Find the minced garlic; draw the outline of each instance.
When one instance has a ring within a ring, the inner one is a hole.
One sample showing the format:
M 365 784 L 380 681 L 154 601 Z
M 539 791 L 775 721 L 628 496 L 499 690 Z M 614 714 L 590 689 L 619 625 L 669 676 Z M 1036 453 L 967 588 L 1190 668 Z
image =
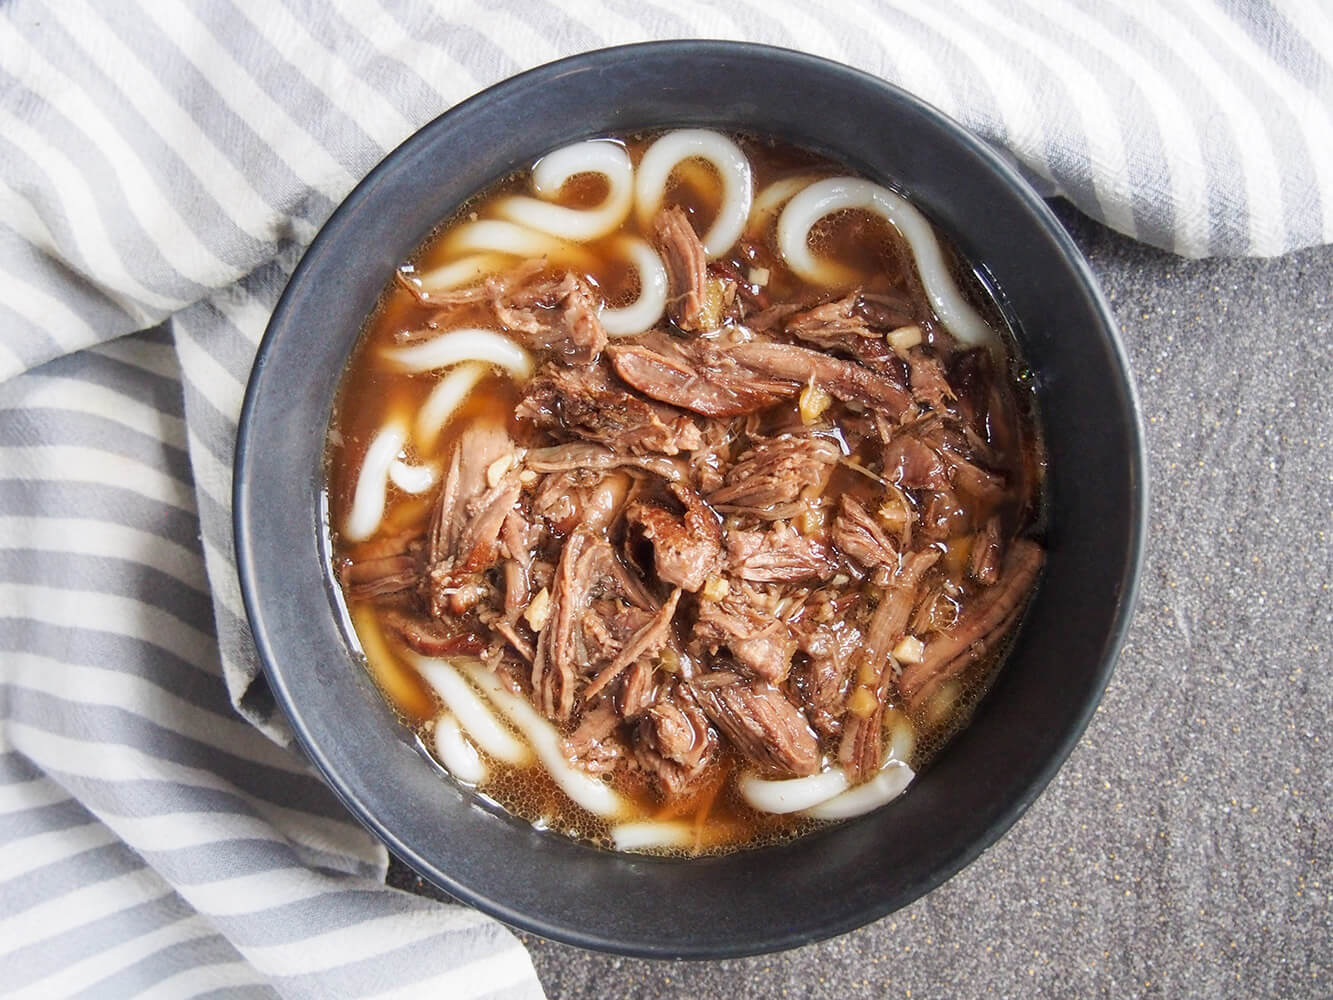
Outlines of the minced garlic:
M 513 464 L 514 458 L 512 454 L 505 454 L 496 459 L 486 470 L 486 479 L 489 486 L 494 488 Z
M 858 687 L 847 700 L 847 711 L 856 717 L 863 718 L 869 717 L 877 708 L 878 702 L 874 693 L 866 687 Z
M 918 637 L 907 635 L 897 644 L 892 654 L 900 663 L 913 664 L 922 662 L 924 658 L 924 643 Z
M 720 601 L 728 595 L 730 588 L 729 581 L 719 575 L 713 574 L 708 576 L 702 589 L 702 595 L 704 599 L 715 602 Z
M 920 345 L 923 339 L 922 329 L 916 324 L 900 327 L 887 334 L 886 339 L 890 346 L 899 354 L 905 354 L 910 348 Z
M 522 615 L 534 632 L 540 632 L 551 615 L 551 600 L 547 588 L 543 587 L 532 599 Z

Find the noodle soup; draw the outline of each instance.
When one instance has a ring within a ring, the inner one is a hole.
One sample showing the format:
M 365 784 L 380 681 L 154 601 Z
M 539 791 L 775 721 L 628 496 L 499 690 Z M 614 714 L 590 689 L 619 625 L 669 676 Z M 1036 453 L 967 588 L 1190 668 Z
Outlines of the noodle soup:
M 731 850 L 783 839 L 881 807 L 900 794 L 969 714 L 1000 663 L 1044 563 L 1037 531 L 1044 466 L 1030 394 L 997 309 L 925 218 L 898 194 L 798 149 L 747 137 L 693 129 L 582 142 L 557 151 L 477 197 L 435 232 L 386 291 L 348 365 L 329 430 L 328 477 L 334 558 L 355 630 L 377 685 L 451 777 L 534 824 L 620 850 L 691 854 Z

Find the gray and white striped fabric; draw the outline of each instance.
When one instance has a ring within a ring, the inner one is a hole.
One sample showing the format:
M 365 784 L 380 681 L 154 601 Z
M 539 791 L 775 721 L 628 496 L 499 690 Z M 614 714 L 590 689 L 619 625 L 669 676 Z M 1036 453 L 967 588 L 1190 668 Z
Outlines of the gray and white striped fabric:
M 597 46 L 673 35 L 742 38 L 811 50 L 902 83 L 997 144 L 1041 187 L 1128 234 L 1181 254 L 1272 254 L 1333 240 L 1333 24 L 1324 5 L 1180 0 L 1138 4 L 1067 0 L 847 0 L 822 10 L 790 0 L 556 3 L 418 3 L 231 0 L 198 4 L 13 0 L 0 6 L 0 844 L 0 985 L 21 995 L 176 996 L 228 992 L 321 997 L 379 995 L 540 996 L 527 956 L 509 932 L 479 915 L 384 889 L 385 850 L 354 824 L 294 750 L 261 682 L 237 591 L 228 513 L 235 421 L 258 339 L 301 250 L 355 181 L 415 128 L 480 87 L 543 61 Z

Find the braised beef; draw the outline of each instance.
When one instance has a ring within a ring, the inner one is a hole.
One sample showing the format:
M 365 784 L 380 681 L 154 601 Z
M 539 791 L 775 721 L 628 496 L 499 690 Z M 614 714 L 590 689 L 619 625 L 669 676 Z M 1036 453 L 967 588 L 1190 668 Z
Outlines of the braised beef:
M 764 772 L 777 776 L 805 776 L 818 770 L 820 758 L 818 742 L 805 717 L 775 686 L 756 679 L 751 682 L 740 681 L 720 686 L 695 685 L 695 694 L 705 713 L 742 756 Z
M 856 340 L 864 338 L 882 339 L 882 333 L 872 329 L 858 307 L 860 294 L 858 289 L 842 298 L 794 315 L 786 320 L 785 331 L 799 339 L 830 350 L 853 351 Z
M 709 574 L 717 571 L 722 551 L 722 532 L 717 517 L 691 489 L 677 486 L 675 493 L 684 507 L 683 513 L 677 514 L 658 503 L 646 502 L 631 504 L 625 515 L 631 538 L 640 540 L 652 547 L 654 574 L 665 583 L 693 593 L 701 588 Z
M 726 535 L 726 546 L 729 571 L 741 579 L 757 583 L 788 582 L 827 578 L 834 573 L 834 564 L 826 547 L 817 539 L 800 534 L 787 523 L 778 521 L 770 529 L 749 531 L 737 528 Z
M 889 331 L 913 324 L 917 318 L 916 311 L 910 298 L 905 295 L 889 294 L 873 294 L 867 293 L 860 296 L 855 308 L 856 313 L 870 325 L 880 330 Z
M 770 406 L 783 396 L 794 394 L 795 388 L 758 379 L 750 372 L 738 369 L 726 356 L 712 352 L 674 350 L 670 356 L 642 346 L 613 346 L 607 351 L 616 372 L 623 380 L 648 397 L 710 417 L 725 417 L 747 414 Z
M 705 600 L 700 603 L 693 637 L 710 655 L 716 655 L 721 648 L 728 650 L 738 666 L 748 673 L 774 684 L 781 684 L 789 672 L 796 644 L 789 627 L 766 610 L 760 609 L 746 599 L 737 587 L 737 592 L 717 601 Z
M 962 673 L 967 667 L 983 658 L 1008 635 L 1014 621 L 1022 612 L 1044 562 L 1045 554 L 1039 545 L 1027 539 L 1019 539 L 1012 544 L 994 585 L 985 589 L 970 602 L 951 630 L 927 642 L 921 662 L 905 666 L 898 682 L 898 690 L 911 706 L 919 705 L 944 682 Z
M 687 415 L 671 407 L 648 401 L 616 384 L 604 367 L 573 368 L 561 365 L 547 365 L 529 380 L 516 410 L 516 417 L 560 438 L 575 437 L 604 444 L 621 451 L 633 454 L 659 453 L 672 455 L 698 447 L 702 441 L 698 428 Z
M 795 511 L 790 507 L 806 489 L 821 484 L 840 456 L 839 448 L 832 440 L 807 434 L 784 434 L 773 439 L 761 441 L 741 454 L 724 476 L 723 485 L 708 495 L 709 502 L 722 511 L 747 513 L 766 518 L 791 517 Z
M 832 738 L 841 732 L 847 694 L 852 676 L 855 656 L 859 651 L 862 638 L 860 631 L 844 624 L 837 628 L 822 623 L 806 632 L 800 639 L 800 651 L 806 655 L 806 661 L 798 687 L 812 727 L 823 737 Z
M 568 362 L 582 364 L 593 362 L 606 345 L 607 337 L 598 316 L 601 301 L 585 281 L 570 272 L 558 278 L 529 283 L 510 293 L 497 296 L 493 304 L 495 314 L 507 331 L 519 334 L 532 349 L 549 352 Z
M 616 656 L 583 690 L 583 698 L 591 699 L 624 670 L 641 657 L 651 657 L 666 645 L 671 635 L 671 624 L 682 590 L 676 588 L 656 615 L 633 635 Z
M 862 657 L 862 669 L 877 680 L 868 689 L 875 699 L 873 709 L 868 713 L 847 717 L 838 752 L 839 761 L 854 780 L 864 780 L 879 768 L 882 760 L 883 718 L 894 675 L 895 662 L 891 653 L 903 636 L 924 576 L 940 558 L 940 550 L 931 548 L 905 556 L 892 574 L 869 621 Z
M 946 377 L 943 365 L 938 358 L 919 347 L 913 347 L 907 354 L 911 391 L 915 400 L 923 405 L 937 410 L 944 409 L 947 403 L 955 399 L 955 395 Z
M 819 351 L 788 344 L 754 341 L 737 345 L 728 352 L 734 360 L 757 375 L 776 380 L 785 380 L 798 387 L 812 382 L 838 399 L 880 409 L 893 419 L 898 419 L 911 403 L 910 395 L 904 386 L 883 373 L 875 372 L 860 364 L 833 357 Z
M 676 684 L 672 689 L 649 706 L 638 723 L 634 752 L 640 767 L 655 779 L 660 794 L 668 799 L 680 796 L 697 783 L 714 758 L 718 742 L 717 736 L 695 697 L 688 687 Z
M 424 567 L 424 541 L 419 534 L 409 533 L 390 538 L 372 546 L 363 546 L 359 559 L 344 561 L 340 571 L 340 581 L 351 600 L 369 600 L 413 590 L 419 585 Z
M 574 762 L 590 773 L 599 774 L 613 770 L 621 761 L 628 758 L 627 749 L 621 732 L 622 718 L 613 705 L 603 702 L 584 712 L 579 724 L 563 741 L 564 753 Z
M 896 561 L 897 551 L 884 532 L 861 504 L 851 497 L 845 495 L 841 498 L 839 512 L 833 524 L 832 539 L 835 546 L 867 570 Z
M 705 251 L 685 211 L 677 206 L 660 211 L 653 223 L 653 242 L 663 257 L 668 277 L 668 314 L 679 328 L 686 331 L 698 331 L 703 314 L 707 275 Z

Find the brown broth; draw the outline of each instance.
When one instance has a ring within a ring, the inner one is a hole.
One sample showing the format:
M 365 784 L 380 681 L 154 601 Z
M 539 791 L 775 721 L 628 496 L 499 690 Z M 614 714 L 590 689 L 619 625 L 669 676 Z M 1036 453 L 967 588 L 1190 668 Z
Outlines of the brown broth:
M 353 545 L 342 539 L 337 526 L 343 523 L 367 446 L 387 420 L 396 417 L 408 425 L 441 373 L 402 374 L 387 367 L 379 352 L 430 321 L 434 312 L 398 283 L 390 281 L 349 360 L 331 419 L 326 468 L 334 564 L 366 556 L 382 536 L 425 529 L 434 490 L 419 498 L 389 486 L 384 524 L 372 540 Z M 720 780 L 707 783 L 683 801 L 663 803 L 643 779 L 620 773 L 615 788 L 633 803 L 636 819 L 675 818 L 694 822 L 697 834 L 693 850 L 662 852 L 681 854 L 724 851 L 790 839 L 822 824 L 808 818 L 762 814 L 746 805 L 735 788 L 736 759 L 728 747 Z M 863 272 L 866 293 L 908 290 L 920 301 L 919 281 L 901 239 L 883 220 L 846 211 L 825 220 L 814 230 L 815 250 Z M 539 765 L 519 770 L 489 761 L 491 776 L 476 793 L 536 825 L 609 847 L 609 824 L 572 803 Z M 403 646 L 387 632 L 364 625 L 380 613 L 375 601 L 348 601 L 372 674 L 394 708 L 419 734 L 423 751 L 430 746 L 437 699 L 405 659 Z M 425 453 L 408 444 L 405 457 L 410 463 L 441 462 L 451 454 L 462 431 L 473 421 L 495 422 L 521 443 L 532 443 L 534 430 L 514 416 L 520 388 L 507 374 L 487 374 Z M 965 724 L 1005 655 L 1003 649 L 953 682 L 947 711 L 934 711 L 929 704 L 911 718 L 916 744 L 911 764 L 919 772 L 954 732 Z M 804 150 L 747 136 L 736 137 L 751 161 L 756 193 L 775 180 L 797 174 L 836 175 L 847 171 Z M 743 278 L 753 266 L 770 271 L 765 293 L 771 301 L 816 301 L 826 290 L 808 285 L 787 268 L 772 244 L 771 227 L 767 237 L 726 255 Z M 718 178 L 711 168 L 691 166 L 674 174 L 665 202 L 686 207 L 700 233 L 710 225 L 721 195 Z M 525 171 L 480 194 L 437 228 L 408 264 L 421 273 L 446 261 L 442 243 L 455 224 L 487 215 L 496 199 L 524 187 Z M 638 279 L 606 238 L 586 244 L 596 263 L 587 276 L 612 306 L 635 298 Z M 845 464 L 836 467 L 811 516 L 830 518 L 835 499 L 843 494 L 878 504 L 878 482 Z M 1000 311 L 971 271 L 942 239 L 960 287 L 996 329 L 1007 331 Z M 1036 454 L 1034 475 L 1040 475 L 1041 457 L 1031 393 L 1010 379 L 1027 443 L 1022 454 Z M 605 194 L 605 181 L 584 175 L 566 185 L 559 202 L 574 208 L 596 205 Z M 966 555 L 954 550 L 941 560 L 945 576 L 963 601 L 974 587 L 965 574 Z M 636 166 L 655 133 L 622 140 Z M 495 325 L 481 307 L 456 314 L 460 325 Z M 925 312 L 918 317 L 928 345 L 940 335 L 935 319 Z M 781 403 L 766 419 L 790 419 L 793 403 Z M 621 231 L 642 236 L 632 212 Z M 979 526 L 990 511 L 972 510 L 968 522 Z M 869 468 L 873 456 L 855 453 L 848 458 Z M 1040 513 L 1036 509 L 1012 514 L 1033 521 Z M 821 748 L 836 760 L 836 743 Z

